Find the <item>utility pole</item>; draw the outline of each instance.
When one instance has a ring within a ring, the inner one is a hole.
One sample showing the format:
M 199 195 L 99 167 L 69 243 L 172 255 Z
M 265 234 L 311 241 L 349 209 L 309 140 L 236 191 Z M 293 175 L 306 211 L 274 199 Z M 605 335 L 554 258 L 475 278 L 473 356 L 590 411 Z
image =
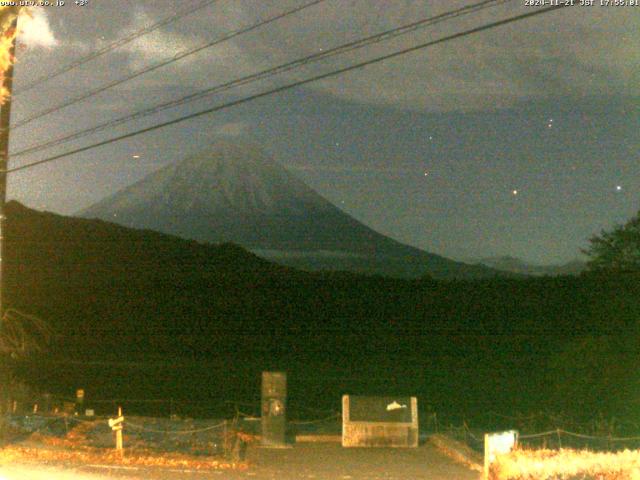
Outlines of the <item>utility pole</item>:
M 17 11 L 10 27 L 11 34 L 13 38 L 9 52 L 9 56 L 10 60 L 9 65 L 4 73 L 3 83 L 4 91 L 7 96 L 4 102 L 0 108 L 0 327 L 4 319 L 5 306 L 4 297 L 4 283 L 5 221 L 5 207 L 7 191 L 7 177 L 9 146 L 11 103 L 11 99 L 13 83 L 15 46 L 16 42 L 16 34 L 18 18 L 18 12 Z

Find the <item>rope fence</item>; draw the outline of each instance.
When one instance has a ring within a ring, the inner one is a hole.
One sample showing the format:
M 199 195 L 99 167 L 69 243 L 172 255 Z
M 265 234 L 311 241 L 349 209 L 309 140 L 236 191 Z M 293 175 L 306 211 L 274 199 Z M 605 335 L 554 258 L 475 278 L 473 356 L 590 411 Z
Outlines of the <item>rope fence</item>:
M 157 433 L 175 435 L 188 435 L 205 432 L 218 429 L 223 428 L 228 424 L 226 420 L 210 426 L 197 429 L 185 430 L 163 430 L 153 429 L 127 420 L 125 423 L 126 427 L 130 427 L 139 430 L 153 433 Z
M 635 449 L 640 448 L 640 436 L 634 436 L 594 435 L 575 432 L 560 428 L 537 433 L 524 434 L 518 436 L 518 441 L 521 446 L 532 448 L 566 448 L 587 449 L 599 451 L 612 451 L 627 448 Z
M 558 449 L 562 448 L 587 449 L 597 451 L 614 451 L 622 449 L 640 449 L 640 436 L 598 435 L 576 432 L 561 428 L 557 428 L 544 431 L 518 434 L 517 438 L 519 447 L 532 448 Z M 467 423 L 460 426 L 450 425 L 440 431 L 447 436 L 466 445 L 473 450 L 480 453 L 484 451 L 484 431 L 480 429 L 470 429 Z M 508 428 L 504 430 L 512 430 Z
M 332 421 L 336 420 L 342 417 L 342 413 L 334 413 L 333 415 L 323 418 L 314 420 L 306 421 L 293 420 L 288 422 L 291 425 L 315 425 Z
M 14 419 L 22 416 L 21 425 L 33 432 L 42 431 L 69 432 L 77 425 L 89 426 L 98 422 L 106 423 L 105 418 L 114 414 L 122 406 L 126 420 L 122 423 L 131 435 L 147 433 L 175 437 L 210 433 L 214 435 L 221 431 L 236 430 L 252 435 L 260 435 L 261 401 L 226 401 L 202 399 L 146 398 L 74 398 L 66 396 L 48 395 L 37 398 L 37 402 L 22 401 L 22 408 L 17 408 L 14 400 L 5 411 Z M 544 412 L 505 414 L 489 410 L 474 416 L 472 423 L 467 416 L 456 426 L 445 422 L 427 405 L 420 413 L 420 427 L 422 438 L 434 433 L 443 433 L 479 452 L 484 450 L 484 433 L 512 430 L 519 431 L 518 444 L 525 448 L 568 448 L 612 451 L 624 448 L 640 449 L 640 426 L 627 419 L 608 419 L 598 416 L 589 421 L 580 422 L 560 415 Z M 294 433 L 335 434 L 340 432 L 341 413 L 335 410 L 309 407 L 302 405 L 288 404 L 288 425 Z M 214 412 L 208 416 L 201 416 L 181 418 L 175 413 L 180 411 L 189 412 L 193 405 L 203 406 L 201 412 Z

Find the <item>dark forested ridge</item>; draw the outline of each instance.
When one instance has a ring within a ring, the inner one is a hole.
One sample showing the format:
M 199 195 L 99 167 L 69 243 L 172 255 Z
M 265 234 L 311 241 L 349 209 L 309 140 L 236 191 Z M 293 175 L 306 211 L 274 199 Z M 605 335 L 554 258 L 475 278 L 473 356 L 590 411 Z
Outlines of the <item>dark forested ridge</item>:
M 68 394 L 79 385 L 95 396 L 178 397 L 208 399 L 255 398 L 260 370 L 279 368 L 290 373 L 290 399 L 311 405 L 335 405 L 341 393 L 412 393 L 441 411 L 474 413 L 489 408 L 508 411 L 550 408 L 588 416 L 597 412 L 633 415 L 640 392 L 636 364 L 640 310 L 640 275 L 636 273 L 511 279 L 498 277 L 472 281 L 401 280 L 347 273 L 307 273 L 272 264 L 233 244 L 209 245 L 148 231 L 133 230 L 101 221 L 73 218 L 34 211 L 12 201 L 7 207 L 6 304 L 49 321 L 57 333 L 48 354 L 21 368 L 22 375 L 41 388 Z

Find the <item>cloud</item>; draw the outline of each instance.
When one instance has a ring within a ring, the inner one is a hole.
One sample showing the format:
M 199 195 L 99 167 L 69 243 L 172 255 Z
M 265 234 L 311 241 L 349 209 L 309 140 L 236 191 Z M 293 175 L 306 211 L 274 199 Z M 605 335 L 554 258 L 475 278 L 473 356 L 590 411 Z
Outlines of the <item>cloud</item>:
M 177 33 L 169 32 L 160 29 L 139 37 L 125 46 L 123 50 L 130 54 L 130 60 L 135 68 L 139 68 L 153 62 L 166 59 L 174 55 L 177 51 L 189 47 L 187 38 Z M 148 13 L 141 8 L 137 8 L 132 17 L 132 25 L 140 27 L 146 25 L 151 25 L 157 20 L 150 17 Z
M 576 97 L 607 95 L 640 96 L 640 15 L 626 15 L 624 9 L 595 7 L 565 9 L 465 37 L 308 85 L 304 89 L 359 103 L 428 111 L 484 110 L 511 106 L 523 102 L 554 97 Z M 143 92 L 141 97 L 168 87 L 177 87 L 167 96 L 175 96 L 177 92 L 205 89 L 382 31 L 469 5 L 469 0 L 395 0 L 392 8 L 387 0 L 329 0 L 204 50 L 143 76 L 118 89 Z M 138 71 L 235 31 L 299 6 L 299 0 L 265 0 L 261 2 L 221 2 L 143 36 L 115 51 L 110 59 L 125 70 Z M 522 2 L 510 2 L 501 6 L 439 24 L 359 50 L 234 89 L 228 93 L 245 95 L 346 66 L 493 21 L 532 11 Z M 98 45 L 155 23 L 176 7 L 168 0 L 163 3 L 159 1 L 136 7 L 121 20 L 125 28 L 108 35 L 102 29 L 96 33 Z M 31 44 L 49 48 L 59 44 L 50 29 L 44 9 L 37 9 L 28 33 Z M 105 2 L 105 17 L 120 18 L 120 7 Z M 66 38 L 60 42 L 66 48 Z
M 216 135 L 220 135 L 224 136 L 237 137 L 242 136 L 248 133 L 250 127 L 248 123 L 244 122 L 230 122 L 215 128 L 210 132 Z
M 19 41 L 28 47 L 39 47 L 49 49 L 53 48 L 59 44 L 51 29 L 46 12 L 45 8 L 36 8 L 31 10 L 28 14 L 21 15 L 19 26 L 20 32 L 19 37 Z
M 163 28 L 142 36 L 125 46 L 124 50 L 129 54 L 129 64 L 132 71 L 137 71 L 155 64 L 162 63 L 187 53 L 188 55 L 161 68 L 162 75 L 154 75 L 155 81 L 148 76 L 146 81 L 154 85 L 179 85 L 183 87 L 191 87 L 204 88 L 254 71 L 253 62 L 248 63 L 244 60 L 250 58 L 231 39 L 205 48 L 206 44 L 224 36 L 235 30 L 238 21 L 235 7 L 231 6 L 220 15 L 215 14 L 215 23 L 210 20 L 212 14 L 191 18 L 187 24 L 179 23 L 169 28 Z M 133 25 L 151 25 L 159 19 L 153 17 L 142 8 L 138 8 L 133 17 Z M 245 19 L 244 24 L 249 21 Z
M 619 10 L 595 6 L 564 9 L 471 35 L 350 72 L 306 87 L 352 101 L 414 109 L 436 111 L 490 109 L 510 106 L 523 101 L 555 97 L 581 97 L 595 95 L 640 95 L 640 15 L 626 15 Z M 254 42 L 243 49 L 256 57 L 269 57 L 280 60 L 297 58 L 384 30 L 449 11 L 470 3 L 457 1 L 443 2 L 432 0 L 396 2 L 391 9 L 385 0 L 352 0 L 347 7 L 344 2 L 326 2 L 304 15 L 288 18 L 275 28 L 262 32 L 260 42 Z M 520 2 L 511 3 L 439 24 L 306 68 L 305 73 L 292 73 L 290 78 L 304 78 L 440 38 L 478 26 L 532 11 Z M 313 28 L 301 28 L 313 22 Z

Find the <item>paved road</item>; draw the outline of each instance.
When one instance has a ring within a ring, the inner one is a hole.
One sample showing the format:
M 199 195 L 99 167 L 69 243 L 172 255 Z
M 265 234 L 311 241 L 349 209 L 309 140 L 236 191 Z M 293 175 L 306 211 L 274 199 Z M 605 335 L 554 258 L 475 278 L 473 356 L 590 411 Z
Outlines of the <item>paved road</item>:
M 287 449 L 265 449 L 253 447 L 248 450 L 249 469 L 242 471 L 217 471 L 199 472 L 167 469 L 107 468 L 100 466 L 60 466 L 40 467 L 13 465 L 0 466 L 0 480 L 102 480 L 106 478 L 118 478 L 122 480 L 201 480 L 218 479 L 241 480 L 443 480 L 479 480 L 479 474 L 453 462 L 428 444 L 415 449 L 346 449 L 337 444 L 317 444 L 299 444 Z

